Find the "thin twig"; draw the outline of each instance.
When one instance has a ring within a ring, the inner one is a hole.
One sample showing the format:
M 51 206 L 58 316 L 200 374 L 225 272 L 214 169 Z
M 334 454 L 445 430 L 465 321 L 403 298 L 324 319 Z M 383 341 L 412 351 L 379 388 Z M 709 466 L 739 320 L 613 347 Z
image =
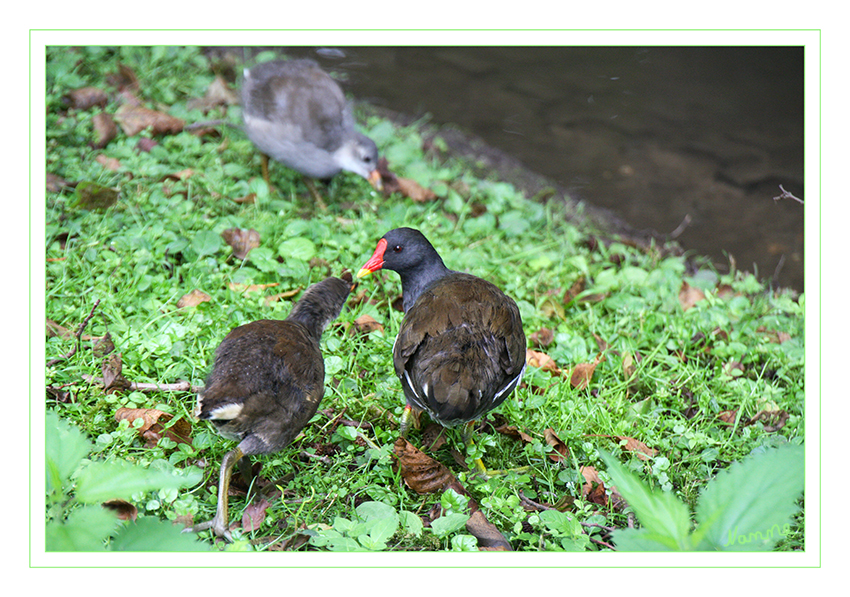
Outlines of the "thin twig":
M 691 222 L 692 218 L 690 214 L 686 214 L 683 220 L 677 228 L 668 235 L 670 239 L 674 240 L 684 232 Z
M 82 334 L 89 322 L 92 318 L 96 309 L 99 306 L 100 300 L 99 298 L 94 304 L 90 312 L 79 326 L 77 331 L 74 336 L 76 340 L 71 350 L 63 356 L 52 359 L 47 362 L 46 366 L 49 367 L 54 365 L 73 356 L 77 352 L 81 339 Z
M 169 384 L 153 383 L 131 382 L 128 389 L 143 392 L 153 392 L 157 391 L 170 392 L 189 392 L 198 393 L 204 390 L 203 386 L 195 386 L 186 381 Z M 98 377 L 86 374 L 82 374 L 82 378 L 86 381 L 103 385 L 103 381 L 102 377 Z
M 804 201 L 798 198 L 791 193 L 784 189 L 780 183 L 779 187 L 782 192 L 779 196 L 772 197 L 775 202 L 784 199 L 792 199 L 796 201 L 801 204 L 804 204 Z

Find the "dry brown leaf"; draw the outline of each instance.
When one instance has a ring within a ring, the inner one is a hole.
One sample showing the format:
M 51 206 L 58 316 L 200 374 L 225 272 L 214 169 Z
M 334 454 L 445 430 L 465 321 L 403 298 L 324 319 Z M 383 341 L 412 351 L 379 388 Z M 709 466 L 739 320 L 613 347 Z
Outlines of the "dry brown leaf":
M 203 98 L 194 98 L 187 101 L 186 106 L 188 110 L 198 109 L 206 113 L 214 107 L 228 105 L 235 105 L 239 104 L 239 94 L 230 88 L 222 76 L 218 75 L 214 81 L 208 87 Z
M 92 120 L 93 130 L 95 134 L 95 140 L 94 147 L 100 150 L 116 137 L 118 132 L 116 123 L 108 113 L 102 112 L 95 114 Z
M 101 367 L 103 378 L 104 391 L 113 388 L 128 388 L 131 384 L 121 375 L 122 369 L 122 364 L 121 353 L 113 353 L 104 359 Z
M 445 428 L 438 424 L 431 422 L 422 430 L 421 439 L 421 445 L 425 451 L 431 452 L 435 452 L 447 443 L 446 437 Z
M 295 288 L 295 289 L 265 297 L 264 301 L 266 305 L 270 305 L 273 303 L 286 298 L 290 298 L 294 296 L 300 292 L 300 287 Z
M 762 410 L 747 421 L 746 425 L 751 425 L 759 421 L 763 423 L 764 431 L 769 433 L 777 431 L 784 427 L 790 415 L 785 410 L 776 410 L 774 411 Z
M 492 524 L 480 510 L 475 510 L 466 523 L 466 530 L 478 540 L 478 548 L 484 551 L 512 551 L 512 547 L 496 526 Z
M 236 228 L 230 228 L 222 231 L 221 235 L 225 242 L 232 247 L 234 257 L 242 260 L 246 259 L 251 250 L 260 246 L 260 234 L 254 229 L 247 230 Z
M 243 513 L 242 522 L 242 527 L 244 532 L 251 532 L 259 529 L 264 521 L 266 515 L 266 511 L 272 504 L 263 497 L 253 502 L 246 507 Z
M 586 288 L 586 280 L 584 276 L 582 276 L 577 279 L 565 293 L 563 299 L 563 304 L 566 305 L 575 300 Z
M 165 430 L 166 425 L 173 419 L 172 415 L 156 409 L 141 409 L 119 408 L 114 415 L 115 421 L 128 420 L 131 425 L 137 419 L 141 418 L 143 423 L 136 432 L 144 439 L 148 448 L 154 447 L 163 436 L 179 443 L 191 444 L 191 425 L 187 420 L 182 418 L 178 420 L 169 428 Z
M 137 106 L 125 104 L 120 107 L 115 114 L 115 119 L 121 127 L 126 135 L 134 136 L 146 129 L 150 129 L 152 135 L 175 134 L 181 132 L 185 125 L 184 121 L 162 112 L 151 110 L 142 106 Z
M 538 351 L 527 349 L 526 354 L 526 360 L 529 365 L 540 368 L 545 371 L 548 371 L 553 376 L 560 376 L 564 374 L 552 358 L 546 354 Z
M 569 460 L 569 450 L 565 443 L 556 435 L 553 429 L 548 428 L 544 430 L 544 438 L 547 444 L 553 447 L 555 451 L 547 454 L 549 458 L 555 462 L 562 463 L 567 463 Z
M 149 137 L 141 137 L 138 141 L 136 145 L 136 149 L 141 152 L 148 153 L 155 147 L 159 145 L 157 141 Z
M 638 458 L 645 461 L 653 457 L 657 454 L 657 450 L 649 447 L 644 443 L 637 439 L 626 436 L 614 436 L 621 441 L 626 441 L 625 445 L 621 446 L 623 450 L 635 452 Z
M 139 81 L 132 68 L 124 64 L 119 63 L 117 72 L 107 75 L 106 80 L 109 84 L 115 87 L 120 91 L 133 92 L 139 90 Z
M 416 202 L 425 202 L 434 200 L 438 196 L 431 190 L 423 187 L 413 180 L 399 177 L 397 181 L 400 193 L 405 196 Z
M 210 295 L 198 289 L 193 289 L 190 293 L 183 295 L 177 302 L 177 308 L 194 307 L 204 302 L 207 302 L 212 300 Z
M 109 332 L 108 332 L 101 338 L 95 338 L 92 347 L 93 355 L 98 358 L 101 358 L 111 353 L 115 350 L 115 347 Z
M 395 463 L 405 483 L 414 491 L 420 494 L 425 494 L 444 491 L 450 488 L 454 489 L 458 494 L 468 495 L 465 489 L 449 469 L 437 461 L 431 458 L 416 448 L 405 439 L 400 437 L 396 441 L 393 448 L 393 453 L 395 457 Z
M 245 284 L 229 282 L 228 287 L 231 291 L 243 293 L 254 292 L 263 290 L 267 288 L 279 286 L 279 283 L 257 284 Z
M 678 296 L 680 304 L 685 311 L 691 308 L 698 302 L 704 299 L 705 295 L 703 291 L 697 288 L 692 287 L 685 281 L 683 281 Z
M 95 106 L 104 107 L 108 101 L 108 96 L 105 91 L 95 87 L 84 87 L 86 88 L 77 89 L 70 92 L 63 98 L 69 108 L 80 110 L 87 110 Z
M 95 157 L 95 161 L 102 165 L 105 169 L 112 171 L 116 171 L 120 169 L 121 165 L 120 161 L 117 159 L 108 157 L 102 154 L 100 154 Z
M 623 376 L 626 381 L 631 381 L 636 372 L 636 366 L 634 362 L 634 358 L 631 353 L 626 353 L 623 358 L 622 365 Z
M 114 512 L 120 520 L 129 520 L 134 521 L 137 519 L 138 511 L 136 507 L 131 503 L 121 499 L 114 499 L 101 503 L 102 507 L 106 508 Z
M 361 334 L 367 334 L 376 331 L 384 332 L 384 326 L 368 314 L 363 314 L 354 320 L 354 329 Z
M 734 425 L 737 417 L 738 409 L 728 410 L 718 413 L 717 418 L 723 423 L 727 425 Z
M 46 190 L 49 192 L 58 192 L 65 188 L 72 186 L 68 181 L 61 177 L 47 171 L 46 176 Z
M 592 363 L 584 363 L 576 365 L 573 369 L 570 376 L 570 383 L 573 388 L 579 389 L 583 389 L 587 388 L 594 373 L 596 366 L 605 358 L 598 354 Z
M 251 204 L 255 203 L 256 193 L 251 193 L 243 197 L 236 198 L 232 198 L 232 202 L 233 201 L 239 204 Z
M 549 345 L 554 341 L 554 331 L 548 328 L 541 328 L 541 329 L 530 334 L 529 339 L 533 345 L 542 348 L 544 348 Z
M 775 330 L 769 330 L 764 326 L 759 326 L 756 331 L 768 335 L 770 342 L 775 343 L 781 344 L 791 339 L 791 335 L 786 332 L 783 332 Z

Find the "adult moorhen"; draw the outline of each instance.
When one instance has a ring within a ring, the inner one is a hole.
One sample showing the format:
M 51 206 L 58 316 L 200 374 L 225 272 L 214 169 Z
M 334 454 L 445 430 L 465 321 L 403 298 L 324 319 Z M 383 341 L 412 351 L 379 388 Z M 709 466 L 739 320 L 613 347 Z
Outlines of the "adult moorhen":
M 424 410 L 437 422 L 448 428 L 465 423 L 464 435 L 467 443 L 471 441 L 472 421 L 504 402 L 519 383 L 526 364 L 526 341 L 517 304 L 493 284 L 475 276 L 448 269 L 437 252 L 421 232 L 410 228 L 398 228 L 386 233 L 379 241 L 373 255 L 358 273 L 359 278 L 382 268 L 398 272 L 402 284 L 404 317 L 393 347 L 394 369 L 402 384 L 407 403 L 401 425 L 402 435 L 406 434 L 412 406 Z M 487 472 L 479 458 L 475 463 L 481 472 Z
M 262 63 L 244 71 L 242 98 L 244 128 L 249 138 L 263 154 L 263 177 L 268 183 L 267 156 L 311 178 L 328 179 L 345 170 L 356 173 L 380 188 L 380 176 L 376 169 L 378 156 L 375 142 L 356 130 L 351 108 L 338 84 L 313 61 L 302 59 L 287 61 L 273 61 Z M 315 197 L 322 203 L 309 179 L 305 179 Z
M 285 320 L 260 320 L 233 329 L 216 349 L 213 368 L 206 380 L 205 388 L 198 396 L 197 417 L 211 421 L 224 437 L 240 442 L 236 448 L 226 454 L 221 464 L 216 515 L 212 520 L 195 525 L 191 530 L 196 532 L 211 529 L 218 536 L 231 540 L 228 524 L 228 490 L 233 467 L 238 461 L 245 481 L 251 481 L 249 455 L 275 452 L 289 444 L 315 414 L 324 393 L 324 364 L 319 345 L 323 329 L 338 316 L 351 290 L 352 275 L 348 272 L 343 279 L 329 277 L 308 289 Z

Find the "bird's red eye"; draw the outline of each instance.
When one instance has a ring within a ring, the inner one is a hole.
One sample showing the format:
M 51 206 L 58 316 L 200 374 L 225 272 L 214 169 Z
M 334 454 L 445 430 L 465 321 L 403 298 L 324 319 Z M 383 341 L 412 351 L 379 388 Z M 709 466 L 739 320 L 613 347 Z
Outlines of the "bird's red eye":
M 403 249 L 404 248 L 400 245 L 396 245 L 393 247 L 393 251 L 397 253 L 402 251 Z

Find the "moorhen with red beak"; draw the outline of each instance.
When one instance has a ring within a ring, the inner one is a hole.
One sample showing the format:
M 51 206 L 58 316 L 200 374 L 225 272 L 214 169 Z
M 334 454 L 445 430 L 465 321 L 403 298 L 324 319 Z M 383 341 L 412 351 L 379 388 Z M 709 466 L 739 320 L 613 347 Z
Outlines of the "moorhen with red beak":
M 222 436 L 240 443 L 224 457 L 220 470 L 217 509 L 213 520 L 195 525 L 191 530 L 196 532 L 211 529 L 218 536 L 231 540 L 228 524 L 228 491 L 233 467 L 238 462 L 247 483 L 251 481 L 249 455 L 270 453 L 280 450 L 293 440 L 316 412 L 324 392 L 324 363 L 319 344 L 323 331 L 339 314 L 350 292 L 352 279 L 349 272 L 345 279 L 330 277 L 310 287 L 293 308 L 286 320 L 260 320 L 233 329 L 216 349 L 214 365 L 198 398 L 197 417 L 212 421 Z
M 402 421 L 402 435 L 406 435 L 411 407 L 423 410 L 435 421 L 448 428 L 465 423 L 465 441 L 470 442 L 473 421 L 501 404 L 517 386 L 525 369 L 526 341 L 517 304 L 493 284 L 478 277 L 448 269 L 429 241 L 417 229 L 399 228 L 390 231 L 381 238 L 373 255 L 358 273 L 359 278 L 383 268 L 399 273 L 402 285 L 404 317 L 393 347 L 394 370 L 401 382 L 407 403 Z M 478 459 L 475 464 L 483 472 L 487 471 Z
M 242 98 L 244 129 L 248 137 L 263 154 L 263 176 L 268 183 L 267 156 L 311 178 L 328 179 L 345 170 L 359 174 L 380 189 L 380 175 L 376 169 L 378 156 L 376 145 L 371 139 L 356 130 L 351 108 L 338 84 L 312 60 L 297 60 L 264 62 L 244 71 Z M 321 205 L 321 200 L 309 179 L 304 180 Z

